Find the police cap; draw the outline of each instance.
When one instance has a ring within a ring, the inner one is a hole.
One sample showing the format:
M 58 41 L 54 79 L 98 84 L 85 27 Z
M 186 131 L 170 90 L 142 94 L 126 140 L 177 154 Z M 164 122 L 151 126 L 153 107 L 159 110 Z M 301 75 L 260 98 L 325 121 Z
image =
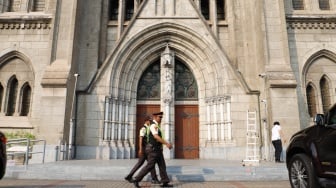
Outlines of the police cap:
M 156 112 L 158 113 L 154 113 L 151 115 L 156 116 L 162 116 L 163 114 L 163 112 Z

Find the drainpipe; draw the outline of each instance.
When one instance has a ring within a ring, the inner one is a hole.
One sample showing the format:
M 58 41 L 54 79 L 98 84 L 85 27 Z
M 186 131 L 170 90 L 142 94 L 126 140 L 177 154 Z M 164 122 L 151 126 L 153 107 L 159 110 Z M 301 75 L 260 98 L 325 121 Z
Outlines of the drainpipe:
M 74 158 L 73 154 L 74 154 L 73 150 L 74 142 L 74 131 L 75 133 L 74 124 L 75 118 L 73 114 L 74 109 L 74 105 L 76 98 L 77 100 L 76 93 L 76 88 L 79 74 L 77 73 L 74 74 L 75 79 L 75 83 L 73 91 L 73 98 L 71 107 L 70 112 L 71 112 L 70 117 L 70 121 L 69 138 L 69 145 L 68 156 L 68 160 L 72 159 Z

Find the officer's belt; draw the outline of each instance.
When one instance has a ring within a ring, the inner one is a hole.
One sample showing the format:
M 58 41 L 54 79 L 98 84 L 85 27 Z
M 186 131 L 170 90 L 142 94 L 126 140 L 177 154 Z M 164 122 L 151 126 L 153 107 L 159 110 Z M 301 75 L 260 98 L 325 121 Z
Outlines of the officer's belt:
M 157 146 L 155 146 L 152 144 L 149 143 L 145 146 L 151 148 L 154 150 L 161 150 L 162 148 L 162 146 L 161 145 Z

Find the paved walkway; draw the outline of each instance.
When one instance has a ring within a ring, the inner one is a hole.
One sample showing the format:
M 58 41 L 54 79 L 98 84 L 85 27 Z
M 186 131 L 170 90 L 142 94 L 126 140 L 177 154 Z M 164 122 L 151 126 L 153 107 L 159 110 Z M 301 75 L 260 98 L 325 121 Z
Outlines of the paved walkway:
M 265 162 L 265 161 L 260 162 L 258 166 L 243 166 L 241 161 L 213 160 L 181 160 L 173 159 L 171 160 L 166 160 L 167 166 L 167 171 L 172 181 L 183 182 L 194 182 L 217 181 L 255 181 L 288 180 L 288 176 L 286 167 L 284 163 Z M 108 180 L 123 181 L 126 175 L 137 161 L 137 159 L 119 159 L 117 160 L 77 160 L 63 161 L 41 164 L 29 164 L 27 168 L 23 166 L 8 166 L 6 173 L 5 178 L 23 179 L 74 180 Z M 149 180 L 149 176 L 146 176 L 143 181 Z
M 120 181 L 98 180 L 80 180 L 82 181 L 74 180 L 28 180 L 6 179 L 2 179 L 0 182 L 0 188 L 134 188 L 133 184 L 131 184 L 125 181 Z M 170 182 L 175 188 L 291 188 L 289 181 L 285 181 L 242 181 L 206 182 Z M 160 185 L 154 185 L 148 182 L 141 181 L 140 186 L 143 188 L 160 188 Z

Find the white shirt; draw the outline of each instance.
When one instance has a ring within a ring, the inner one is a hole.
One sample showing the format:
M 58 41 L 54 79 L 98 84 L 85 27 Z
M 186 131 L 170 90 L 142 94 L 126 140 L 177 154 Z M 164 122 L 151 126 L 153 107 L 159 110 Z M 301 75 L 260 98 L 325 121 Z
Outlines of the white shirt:
M 150 126 L 150 130 L 153 135 L 158 134 L 159 130 L 159 128 L 158 124 L 154 119 L 153 122 Z
M 274 125 L 272 129 L 272 139 L 271 137 L 272 141 L 276 140 L 280 140 L 281 139 L 280 134 L 281 127 L 278 125 Z
M 139 136 L 142 137 L 144 137 L 147 133 L 147 129 L 145 129 L 149 126 L 146 124 L 144 124 L 144 125 L 140 130 Z

